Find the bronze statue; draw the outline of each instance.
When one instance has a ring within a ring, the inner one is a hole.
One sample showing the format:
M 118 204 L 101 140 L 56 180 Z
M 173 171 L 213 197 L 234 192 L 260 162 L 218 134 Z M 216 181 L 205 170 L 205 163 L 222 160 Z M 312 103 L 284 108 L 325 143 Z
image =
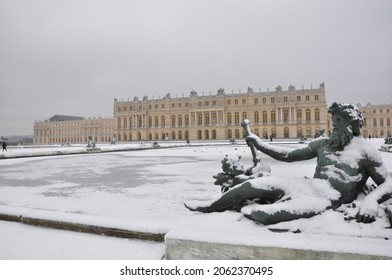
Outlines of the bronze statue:
M 392 197 L 392 179 L 378 151 L 367 142 L 360 134 L 360 128 L 364 121 L 362 114 L 354 105 L 339 103 L 333 103 L 329 110 L 332 116 L 333 131 L 330 137 L 320 137 L 310 142 L 307 146 L 292 150 L 267 144 L 254 134 L 248 132 L 246 140 L 258 150 L 277 160 L 288 162 L 293 162 L 317 158 L 317 165 L 313 178 L 275 178 L 271 176 L 265 176 L 248 180 L 233 187 L 223 193 L 221 197 L 205 206 L 184 205 L 190 210 L 204 212 L 221 212 L 227 210 L 234 210 L 241 211 L 245 216 L 262 224 L 273 224 L 278 222 L 311 217 L 328 209 L 336 209 L 342 205 L 355 202 L 351 205 L 357 209 L 355 217 L 358 222 L 370 223 L 374 221 L 377 215 L 379 204 Z M 358 197 L 365 189 L 372 190 L 361 200 L 356 201 Z M 366 184 L 370 177 L 378 187 L 370 187 Z

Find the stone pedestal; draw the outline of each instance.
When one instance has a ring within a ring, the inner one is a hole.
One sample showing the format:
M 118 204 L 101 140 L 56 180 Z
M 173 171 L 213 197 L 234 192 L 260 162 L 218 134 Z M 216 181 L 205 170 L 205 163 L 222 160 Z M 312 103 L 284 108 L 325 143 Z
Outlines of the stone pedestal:
M 241 214 L 227 211 L 223 213 L 197 214 L 189 219 L 186 224 L 182 224 L 177 228 L 171 230 L 165 235 L 166 259 L 174 259 L 189 260 L 193 259 L 206 260 L 225 260 L 234 259 L 253 260 L 257 259 L 280 260 L 344 260 L 353 259 L 357 260 L 366 259 L 392 259 L 392 240 L 386 237 L 374 237 L 368 236 L 358 237 L 356 233 L 315 233 L 274 232 L 268 227 L 260 225 L 241 217 Z

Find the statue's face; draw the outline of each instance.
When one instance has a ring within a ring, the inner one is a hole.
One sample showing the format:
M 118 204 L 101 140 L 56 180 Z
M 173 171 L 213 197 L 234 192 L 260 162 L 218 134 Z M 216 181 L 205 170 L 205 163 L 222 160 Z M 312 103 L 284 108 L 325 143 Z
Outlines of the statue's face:
M 350 125 L 348 120 L 339 114 L 336 114 L 332 116 L 333 132 L 331 136 L 330 135 L 329 145 L 332 151 L 336 151 L 341 150 L 347 145 L 352 138 L 353 137 L 353 133 Z

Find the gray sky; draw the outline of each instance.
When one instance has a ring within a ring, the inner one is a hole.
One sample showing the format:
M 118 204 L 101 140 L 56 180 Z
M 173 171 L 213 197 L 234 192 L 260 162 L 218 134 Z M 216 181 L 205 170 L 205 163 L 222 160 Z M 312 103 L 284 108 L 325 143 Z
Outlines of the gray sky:
M 392 103 L 391 91 L 392 63 L 392 1 L 388 0 L 236 0 L 61 0 L 0 0 L 0 136 L 32 134 L 34 120 L 48 119 L 55 114 L 64 114 L 88 117 L 111 117 L 113 113 L 113 98 L 131 99 L 135 96 L 163 97 L 169 91 L 172 97 L 186 95 L 192 90 L 214 94 L 220 86 L 228 92 L 245 92 L 248 86 L 256 90 L 272 90 L 280 84 L 286 90 L 291 83 L 298 89 L 316 87 L 325 81 L 328 103 L 339 101 L 364 104 L 368 102 L 376 104 Z

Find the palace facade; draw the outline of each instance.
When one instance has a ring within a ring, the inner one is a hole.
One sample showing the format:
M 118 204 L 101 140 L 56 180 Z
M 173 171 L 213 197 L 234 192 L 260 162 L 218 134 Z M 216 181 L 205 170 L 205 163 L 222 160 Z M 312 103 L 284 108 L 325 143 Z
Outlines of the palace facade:
M 365 123 L 362 128 L 361 132 L 364 137 L 369 137 L 369 136 L 377 138 L 379 137 L 383 138 L 388 137 L 392 135 L 392 128 L 391 124 L 392 114 L 392 104 L 375 105 L 368 103 L 364 106 L 358 104 L 357 106 L 362 112 L 365 118 Z
M 71 116 L 56 115 L 47 120 L 41 121 L 35 121 L 34 126 L 34 136 L 33 140 L 34 144 L 78 143 L 87 143 L 89 138 L 96 142 L 109 142 L 113 136 L 114 120 L 113 118 L 87 118 Z
M 263 138 L 298 138 L 302 136 L 308 138 L 316 137 L 320 130 L 328 131 L 330 117 L 327 110 L 324 83 L 317 88 L 296 90 L 292 84 L 287 90 L 283 90 L 281 86 L 276 87 L 275 91 L 255 92 L 250 88 L 244 93 L 227 94 L 223 89 L 219 89 L 215 95 L 200 95 L 193 90 L 188 97 L 171 97 L 170 93 L 161 99 L 150 99 L 145 96 L 141 99 L 134 97 L 132 101 L 122 101 L 114 100 L 114 115 L 115 125 L 113 129 L 118 141 L 175 140 L 218 140 L 243 138 L 243 129 L 240 122 L 244 119 L 249 119 L 252 132 Z

